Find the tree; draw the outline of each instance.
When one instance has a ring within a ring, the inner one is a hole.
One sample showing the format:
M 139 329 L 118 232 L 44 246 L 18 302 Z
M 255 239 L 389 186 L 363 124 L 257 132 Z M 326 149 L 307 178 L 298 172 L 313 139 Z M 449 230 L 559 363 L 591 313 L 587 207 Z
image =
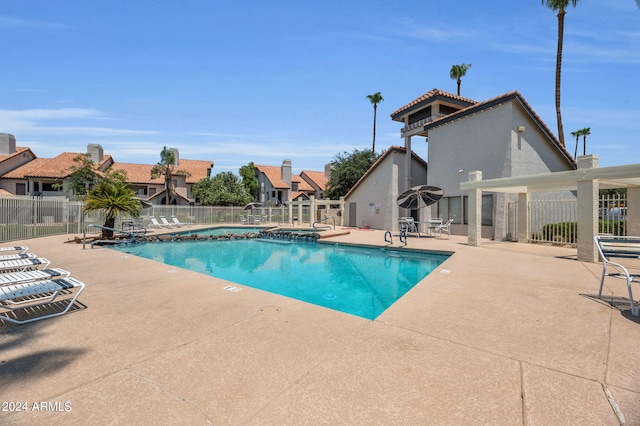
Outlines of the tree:
M 99 176 L 96 171 L 95 164 L 91 159 L 90 154 L 81 154 L 73 158 L 74 164 L 71 168 L 72 172 L 70 176 L 70 188 L 75 194 L 77 196 L 81 197 L 86 195 L 93 184 L 99 180 Z
M 467 71 L 471 66 L 471 64 L 464 64 L 459 65 L 452 65 L 450 72 L 450 78 L 457 81 L 457 95 L 460 96 L 461 78 L 465 76 Z
M 566 13 L 566 9 L 570 4 L 575 8 L 579 0 L 542 0 L 542 4 L 554 11 L 558 11 L 558 32 L 557 45 L 556 68 L 555 97 L 556 112 L 558 129 L 558 137 L 560 142 L 563 146 L 565 145 L 561 113 L 561 69 L 563 44 L 564 22 L 564 16 Z
M 135 196 L 135 192 L 127 187 L 126 182 L 126 175 L 119 171 L 106 173 L 104 177 L 100 178 L 98 182 L 93 185 L 86 196 L 84 202 L 83 210 L 87 212 L 98 211 L 102 211 L 105 216 L 104 227 L 114 229 L 116 216 L 123 215 L 134 217 L 139 217 L 142 208 L 142 204 Z M 113 238 L 113 231 L 106 229 L 102 229 L 102 239 L 109 239 Z
M 172 203 L 176 195 L 173 180 L 173 175 L 189 176 L 189 173 L 183 170 L 176 170 L 177 163 L 175 154 L 171 150 L 164 146 L 160 154 L 161 160 L 151 169 L 151 179 L 155 179 L 161 176 L 164 176 L 165 188 L 165 204 L 168 205 Z
M 377 104 L 383 101 L 384 100 L 382 96 L 381 97 L 381 92 L 377 92 L 371 95 L 367 95 L 367 97 L 373 105 L 374 110 L 373 131 L 373 135 L 372 152 L 375 153 L 375 149 L 376 129 L 376 122 Z
M 250 195 L 254 198 L 258 195 L 259 183 L 255 173 L 255 167 L 253 162 L 251 162 L 246 165 L 239 168 L 239 173 L 242 179 L 242 183 L 245 188 Z
M 582 130 L 578 130 L 570 133 L 570 134 L 576 138 L 576 142 L 575 149 L 574 158 L 577 158 L 577 153 L 579 141 L 579 138 L 581 135 Z
M 220 172 L 211 179 L 202 179 L 193 186 L 192 191 L 193 196 L 200 202 L 205 205 L 228 206 L 243 206 L 251 202 L 252 198 L 239 178 L 231 172 Z
M 586 128 L 581 129 L 581 134 L 583 137 L 583 155 L 586 155 L 586 136 L 590 135 L 590 128 Z
M 329 199 L 338 199 L 346 194 L 366 172 L 379 157 L 375 152 L 368 150 L 354 150 L 351 154 L 344 152 L 335 156 L 332 162 L 332 171 L 325 192 L 325 196 Z

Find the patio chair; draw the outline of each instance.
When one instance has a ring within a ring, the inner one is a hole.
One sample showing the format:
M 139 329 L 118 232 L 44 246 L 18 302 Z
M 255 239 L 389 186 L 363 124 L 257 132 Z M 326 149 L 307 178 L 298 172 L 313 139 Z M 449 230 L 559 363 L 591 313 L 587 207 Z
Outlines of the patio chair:
M 172 228 L 175 226 L 169 222 L 168 221 L 165 216 L 160 216 L 160 225 L 163 227 Z
M 15 324 L 23 324 L 39 320 L 62 315 L 68 312 L 84 289 L 85 284 L 71 277 L 40 281 L 4 286 L 0 286 L 0 319 Z M 61 296 L 64 297 L 74 293 L 75 289 L 75 293 L 72 299 L 68 299 L 67 306 L 62 311 L 46 314 L 47 310 L 40 309 L 25 311 L 30 314 L 36 312 L 45 312 L 39 316 L 22 319 L 7 316 L 7 314 L 20 309 L 34 307 L 52 303 Z
M 24 246 L 0 246 L 0 252 L 14 251 L 18 251 L 20 253 L 25 253 L 28 249 L 28 247 Z
M 0 255 L 0 261 L 12 260 L 23 259 L 31 259 L 37 257 L 34 253 L 18 253 L 16 254 L 4 255 Z
M 154 216 L 150 216 L 150 219 L 151 223 L 149 226 L 149 228 L 161 228 L 162 226 Z
M 59 278 L 66 278 L 70 276 L 70 272 L 59 268 L 51 268 L 49 269 L 35 270 L 20 272 L 12 272 L 0 273 L 0 286 L 25 283 L 30 282 L 48 280 Z
M 178 227 L 182 227 L 183 225 L 178 219 L 175 215 L 173 215 L 171 216 L 172 222 L 171 222 L 174 226 Z
M 240 221 L 241 225 L 246 225 L 248 222 L 247 217 L 244 215 L 240 215 Z
M 50 261 L 44 258 L 34 258 L 30 259 L 20 259 L 12 260 L 0 261 L 0 273 L 9 272 L 19 272 L 40 269 L 46 269 L 50 263 Z
M 415 221 L 413 217 L 406 217 L 404 218 L 403 218 L 405 222 L 406 228 L 405 230 L 407 234 L 410 233 L 416 233 L 419 238 L 419 232 L 418 225 Z
M 438 236 L 439 236 L 443 233 L 441 232 L 446 232 L 448 235 L 448 239 L 450 239 L 451 231 L 450 227 L 454 219 L 452 218 L 447 221 L 447 222 L 436 227 L 435 231 Z

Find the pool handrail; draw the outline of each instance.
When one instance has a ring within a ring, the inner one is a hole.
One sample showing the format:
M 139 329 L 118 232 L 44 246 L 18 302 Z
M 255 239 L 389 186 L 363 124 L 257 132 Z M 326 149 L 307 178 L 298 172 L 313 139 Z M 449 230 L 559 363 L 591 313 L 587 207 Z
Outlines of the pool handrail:
M 313 222 L 312 227 L 315 229 L 331 229 L 331 226 L 327 225 L 325 225 L 319 228 L 320 227 L 316 226 L 318 224 L 327 221 L 328 219 L 332 219 L 333 221 L 333 229 L 335 229 L 335 217 L 331 216 L 332 217 L 326 217 L 317 221 Z
M 117 233 L 128 235 L 131 238 L 128 240 L 96 240 L 91 242 L 90 246 L 93 248 L 94 244 L 126 244 L 133 243 L 137 234 L 136 232 L 125 231 L 121 229 L 117 229 L 108 227 L 101 225 L 93 224 L 89 226 L 91 226 L 105 230 L 108 230 Z

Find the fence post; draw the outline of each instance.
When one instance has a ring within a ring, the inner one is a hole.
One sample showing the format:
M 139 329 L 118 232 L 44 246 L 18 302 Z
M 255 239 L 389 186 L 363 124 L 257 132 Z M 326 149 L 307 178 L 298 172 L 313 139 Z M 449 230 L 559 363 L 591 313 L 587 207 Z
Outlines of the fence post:
M 517 214 L 518 218 L 517 241 L 520 243 L 526 243 L 529 241 L 530 229 L 529 199 L 529 193 L 518 193 L 518 203 Z

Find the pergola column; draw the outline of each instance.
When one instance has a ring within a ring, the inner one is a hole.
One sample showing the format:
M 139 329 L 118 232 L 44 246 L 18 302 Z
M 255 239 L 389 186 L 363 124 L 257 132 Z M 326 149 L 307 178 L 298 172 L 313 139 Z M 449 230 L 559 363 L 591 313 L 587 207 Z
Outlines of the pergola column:
M 518 193 L 518 222 L 517 237 L 517 241 L 521 243 L 527 243 L 529 238 L 530 230 L 530 217 L 529 213 L 528 204 L 530 197 L 529 193 Z
M 482 209 L 482 190 L 478 189 L 468 190 L 468 221 L 469 219 L 468 228 L 468 244 L 471 246 L 481 246 L 481 231 Z M 482 171 L 471 171 L 469 174 L 469 182 L 476 182 L 482 180 Z
M 583 262 L 598 262 L 598 253 L 595 246 L 594 238 L 598 233 L 598 214 L 599 192 L 599 181 L 596 179 L 590 179 L 577 182 L 577 260 Z M 598 168 L 598 157 L 594 155 L 587 155 L 578 158 L 578 170 Z

